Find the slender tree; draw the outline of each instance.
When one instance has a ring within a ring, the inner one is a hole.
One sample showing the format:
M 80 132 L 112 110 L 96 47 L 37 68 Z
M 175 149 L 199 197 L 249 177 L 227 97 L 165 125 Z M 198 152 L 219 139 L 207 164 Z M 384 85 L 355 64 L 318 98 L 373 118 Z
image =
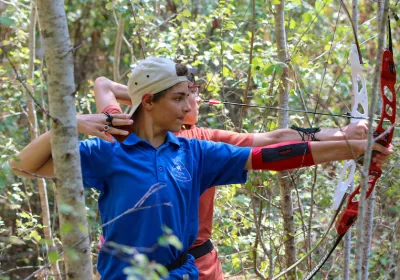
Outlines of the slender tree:
M 52 155 L 54 162 L 56 188 L 55 192 L 59 210 L 61 227 L 71 229 L 61 231 L 61 238 L 63 245 L 64 259 L 66 266 L 67 279 L 92 279 L 93 275 L 88 234 L 88 229 L 80 164 L 78 145 L 75 100 L 75 90 L 73 70 L 73 51 L 68 30 L 63 0 L 38 0 L 37 4 L 40 24 L 45 46 L 45 57 L 48 70 L 49 107 L 51 118 L 51 133 Z
M 368 176 L 371 159 L 373 139 L 373 133 L 372 122 L 369 122 L 368 129 L 368 143 L 364 159 L 360 196 L 360 201 L 358 210 L 357 229 L 357 242 L 356 246 L 357 250 L 356 259 L 356 268 L 357 280 L 368 279 L 364 277 L 368 277 L 367 273 L 363 273 L 364 269 L 367 269 L 367 267 L 363 269 L 364 246 L 365 242 L 364 237 L 364 222 L 366 215 L 366 210 L 367 202 L 365 199 L 368 186 Z M 388 12 L 388 0 L 384 0 L 384 5 L 382 19 L 379 24 L 378 48 L 372 86 L 372 94 L 370 103 L 369 118 L 372 121 L 375 109 L 376 101 L 378 94 L 378 90 L 382 56 L 384 43 L 386 20 Z M 379 12 L 381 9 L 378 9 L 378 14 Z
M 394 266 L 395 266 L 395 275 L 394 280 L 400 280 L 400 246 L 397 246 L 398 250 L 394 255 L 397 256 Z M 400 220 L 398 220 L 395 224 L 395 234 L 394 236 L 398 238 L 399 236 L 400 238 Z M 393 242 L 398 242 L 398 239 L 394 238 Z
M 296 249 L 294 235 L 295 230 L 294 228 L 293 209 L 291 191 L 291 184 L 289 179 L 290 175 L 286 172 L 278 172 L 277 177 L 280 185 L 281 207 L 283 217 L 284 233 L 285 238 L 284 242 L 285 246 L 286 266 L 288 267 L 296 261 Z M 288 78 L 289 74 L 289 70 L 286 63 L 288 60 L 288 54 L 286 38 L 285 23 L 284 13 L 285 1 L 281 0 L 280 3 L 275 5 L 275 28 L 278 57 L 283 69 L 278 88 L 279 108 L 288 108 L 289 94 L 288 96 L 289 87 Z M 278 128 L 287 128 L 289 119 L 288 116 L 288 111 L 279 111 Z M 296 279 L 296 270 L 294 269 L 288 273 L 288 279 Z
M 364 243 L 363 252 L 362 275 L 362 279 L 368 279 L 368 272 L 370 252 L 372 235 L 375 197 L 376 193 L 374 188 L 367 202 L 367 206 L 366 213 L 364 229 Z M 383 19 L 384 13 L 384 4 L 381 0 L 377 3 L 378 7 L 377 12 L 378 23 L 378 27 L 383 25 L 383 31 L 385 30 L 386 25 Z M 374 94 L 380 95 L 379 91 L 380 87 L 380 81 L 374 80 L 378 84 L 373 84 L 374 91 L 378 91 Z M 380 77 L 380 73 L 381 69 L 375 67 L 374 76 Z M 377 61 L 381 59 L 382 54 L 380 50 L 378 53 Z M 382 45 L 384 45 L 385 37 L 380 35 L 379 40 L 383 40 Z
M 44 245 L 46 253 L 48 250 L 48 244 L 53 248 L 55 248 L 54 240 L 52 235 L 50 219 L 50 214 L 48 202 L 47 189 L 45 179 L 39 178 L 35 181 L 37 181 L 39 192 L 43 226 L 44 235 L 47 242 Z M 28 41 L 29 49 L 28 75 L 28 79 L 32 81 L 34 77 L 34 68 L 35 52 L 36 22 L 37 12 L 36 5 L 35 1 L 31 1 L 30 25 L 29 30 L 29 37 Z M 38 137 L 38 126 L 35 108 L 32 96 L 28 93 L 26 94 L 27 104 L 27 112 L 29 123 L 29 127 L 32 140 Z M 60 279 L 60 273 L 59 268 L 57 262 L 51 264 L 51 268 L 52 274 L 55 280 Z M 33 93 L 33 86 L 28 85 L 30 92 Z

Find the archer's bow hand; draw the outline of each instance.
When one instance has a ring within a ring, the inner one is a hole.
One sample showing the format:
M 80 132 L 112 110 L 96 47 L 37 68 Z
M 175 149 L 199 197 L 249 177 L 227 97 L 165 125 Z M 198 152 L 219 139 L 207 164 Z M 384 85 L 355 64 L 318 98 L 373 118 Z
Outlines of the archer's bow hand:
M 394 150 L 394 147 L 391 143 L 387 148 L 377 143 L 374 143 L 373 147 L 373 151 L 376 151 L 373 156 L 372 161 L 373 162 L 380 167 L 381 167 L 386 164 L 389 158 L 392 154 Z

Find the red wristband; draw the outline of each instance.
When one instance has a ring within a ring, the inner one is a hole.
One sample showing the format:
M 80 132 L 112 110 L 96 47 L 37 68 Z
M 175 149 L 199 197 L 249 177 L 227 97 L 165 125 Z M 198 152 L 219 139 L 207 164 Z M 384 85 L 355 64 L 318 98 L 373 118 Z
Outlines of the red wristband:
M 252 148 L 252 166 L 253 170 L 267 170 L 280 171 L 303 167 L 310 166 L 314 165 L 314 161 L 312 155 L 310 142 L 283 142 L 285 143 L 276 144 L 263 147 L 256 147 Z

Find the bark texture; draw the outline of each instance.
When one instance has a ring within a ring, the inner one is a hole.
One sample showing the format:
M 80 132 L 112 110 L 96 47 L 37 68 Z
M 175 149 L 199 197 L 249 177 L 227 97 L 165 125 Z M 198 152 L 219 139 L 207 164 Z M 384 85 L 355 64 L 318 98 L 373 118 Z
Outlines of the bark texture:
M 286 260 L 285 264 L 287 268 L 296 261 L 296 249 L 294 235 L 294 221 L 291 191 L 291 185 L 288 172 L 279 172 L 277 175 L 280 186 L 281 206 L 283 218 L 285 242 L 285 254 Z M 281 0 L 280 3 L 275 5 L 276 11 L 274 15 L 275 19 L 275 29 L 277 45 L 278 57 L 281 63 L 283 71 L 282 75 L 280 78 L 278 90 L 279 98 L 279 108 L 288 108 L 289 95 L 288 94 L 288 80 L 289 70 L 286 63 L 288 59 L 288 57 L 284 19 L 284 13 L 285 1 Z M 278 128 L 288 128 L 288 111 L 279 111 Z M 292 269 L 287 275 L 288 279 L 296 279 L 296 269 Z
M 369 122 L 368 127 L 368 142 L 365 155 L 364 154 L 363 170 L 363 174 L 361 183 L 360 200 L 358 211 L 357 226 L 357 241 L 356 246 L 357 250 L 356 257 L 356 280 L 368 279 L 364 277 L 368 277 L 367 273 L 362 273 L 369 268 L 363 266 L 365 253 L 364 250 L 364 244 L 366 243 L 364 239 L 364 230 L 366 214 L 367 202 L 365 199 L 367 190 L 369 186 L 368 181 L 368 176 L 371 159 L 373 139 L 373 134 L 374 130 L 372 126 L 372 122 Z M 380 75 L 381 65 L 385 34 L 386 19 L 388 12 L 388 0 L 384 0 L 384 5 L 382 19 L 379 23 L 378 50 L 376 59 L 371 92 L 372 92 L 370 104 L 369 119 L 373 119 L 373 115 L 375 111 L 376 101 L 380 93 L 379 81 Z M 378 14 L 379 12 L 381 9 L 378 9 Z
M 43 229 L 45 238 L 48 242 L 44 245 L 46 253 L 48 250 L 48 243 L 54 250 L 55 246 L 51 230 L 50 214 L 48 202 L 47 190 L 46 183 L 44 179 L 37 179 L 40 201 L 42 217 Z M 29 30 L 29 52 L 28 75 L 28 80 L 33 80 L 34 72 L 34 66 L 35 54 L 36 20 L 37 14 L 36 5 L 35 1 L 32 1 L 31 4 L 30 25 Z M 27 112 L 29 123 L 29 127 L 32 140 L 38 137 L 38 126 L 36 113 L 34 103 L 31 95 L 27 93 L 26 95 L 27 103 Z M 59 268 L 57 263 L 53 263 L 51 266 L 51 271 L 54 279 L 56 280 L 60 279 L 60 273 Z M 33 87 L 29 85 L 28 86 L 32 94 L 34 92 Z
M 376 193 L 375 188 L 369 198 L 367 202 L 367 206 L 365 219 L 364 232 L 364 238 L 363 242 L 364 242 L 363 252 L 362 273 L 362 279 L 368 279 L 369 273 L 368 274 L 370 252 L 372 237 L 373 223 L 374 209 L 375 197 Z M 384 3 L 380 1 L 377 5 L 378 5 L 378 18 L 379 26 L 384 24 L 383 20 L 384 8 Z M 377 85 L 373 85 L 373 87 L 378 89 L 376 93 L 378 95 L 380 95 L 379 88 L 380 90 L 380 85 L 379 80 Z M 380 69 L 375 68 L 374 76 L 380 77 Z M 383 36 L 383 41 L 385 38 Z M 377 60 L 381 58 L 378 57 Z
M 60 217 L 61 235 L 67 279 L 92 279 L 93 277 L 86 213 L 78 147 L 75 101 L 75 90 L 73 70 L 73 48 L 70 41 L 63 0 L 38 0 L 37 4 L 40 24 L 45 46 L 45 57 L 48 70 L 49 108 L 52 117 L 51 124 L 51 134 L 52 154 L 54 162 L 56 187 L 55 191 Z

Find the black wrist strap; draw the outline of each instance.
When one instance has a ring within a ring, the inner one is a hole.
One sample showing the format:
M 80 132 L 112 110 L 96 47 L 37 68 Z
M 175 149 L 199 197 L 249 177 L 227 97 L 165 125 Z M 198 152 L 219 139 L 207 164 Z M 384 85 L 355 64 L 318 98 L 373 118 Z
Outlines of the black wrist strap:
M 315 137 L 315 134 L 321 131 L 319 127 L 303 128 L 292 125 L 290 128 L 297 131 L 299 134 L 303 142 L 304 141 L 321 141 Z M 305 136 L 307 136 L 307 139 L 305 139 Z

